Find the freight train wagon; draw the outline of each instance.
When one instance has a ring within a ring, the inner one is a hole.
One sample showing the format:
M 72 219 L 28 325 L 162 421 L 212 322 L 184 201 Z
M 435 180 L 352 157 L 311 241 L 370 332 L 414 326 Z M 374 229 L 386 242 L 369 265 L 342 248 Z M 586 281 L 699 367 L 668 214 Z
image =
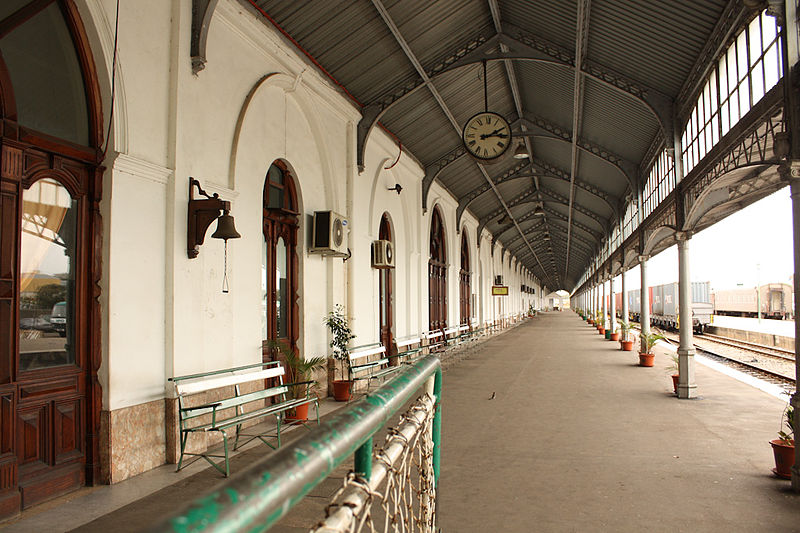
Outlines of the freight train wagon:
M 648 288 L 649 296 L 650 324 L 656 326 L 669 329 L 675 329 L 679 328 L 678 297 L 678 283 L 669 283 Z M 692 282 L 692 319 L 694 332 L 701 333 L 712 322 L 711 318 L 713 307 L 710 301 L 710 282 Z M 628 292 L 628 301 L 629 313 L 632 320 L 639 321 L 640 317 L 641 298 L 640 289 Z
M 793 316 L 793 288 L 791 284 L 783 283 L 771 283 L 760 286 L 759 291 L 755 288 L 741 288 L 717 290 L 711 295 L 715 314 L 746 317 L 756 317 L 758 313 L 758 297 L 760 292 L 761 315 L 765 318 L 785 319 Z

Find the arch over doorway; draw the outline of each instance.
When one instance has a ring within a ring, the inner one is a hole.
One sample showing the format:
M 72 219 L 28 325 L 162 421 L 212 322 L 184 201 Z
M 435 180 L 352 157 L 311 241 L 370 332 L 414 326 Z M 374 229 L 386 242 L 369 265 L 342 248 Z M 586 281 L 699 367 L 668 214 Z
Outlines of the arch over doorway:
M 447 263 L 445 233 L 441 211 L 437 205 L 433 211 L 431 223 L 429 267 L 429 330 L 444 329 L 447 325 Z

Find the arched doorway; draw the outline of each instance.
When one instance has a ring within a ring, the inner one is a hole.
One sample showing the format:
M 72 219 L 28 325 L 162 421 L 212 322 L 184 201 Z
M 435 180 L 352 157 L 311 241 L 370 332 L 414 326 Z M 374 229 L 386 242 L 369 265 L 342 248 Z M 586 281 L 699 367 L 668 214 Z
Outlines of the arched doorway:
M 393 327 L 393 268 L 383 268 L 378 269 L 379 275 L 379 291 L 380 339 L 391 356 L 394 348 L 392 329 Z M 387 215 L 385 213 L 381 219 L 379 231 L 379 239 L 392 242 L 392 235 L 390 223 Z M 390 361 L 396 362 L 396 358 Z
M 263 285 L 265 289 L 265 310 L 263 334 L 264 339 L 281 342 L 296 352 L 299 329 L 297 239 L 299 214 L 295 181 L 285 162 L 278 160 L 269 167 L 265 181 L 263 195 L 263 220 L 264 252 Z M 270 355 L 265 352 L 265 360 Z
M 433 210 L 430 238 L 429 281 L 429 330 L 444 329 L 447 325 L 447 276 L 446 251 L 444 235 L 444 228 L 440 211 L 438 207 Z
M 459 275 L 460 291 L 460 324 L 469 324 L 471 317 L 471 304 L 470 300 L 471 296 L 470 279 L 470 262 L 468 242 L 466 233 L 466 229 L 462 230 L 461 251 L 461 263 Z
M 99 93 L 92 59 L 77 9 L 71 0 L 50 2 L 8 2 L 0 4 L 0 21 L 6 26 L 0 40 L 0 114 L 3 121 L 0 162 L 0 304 L 0 518 L 100 479 L 99 441 L 102 392 L 96 376 L 101 361 L 100 334 L 100 259 L 102 222 L 99 212 L 101 193 L 100 163 L 103 131 Z M 25 16 L 12 16 L 24 10 Z

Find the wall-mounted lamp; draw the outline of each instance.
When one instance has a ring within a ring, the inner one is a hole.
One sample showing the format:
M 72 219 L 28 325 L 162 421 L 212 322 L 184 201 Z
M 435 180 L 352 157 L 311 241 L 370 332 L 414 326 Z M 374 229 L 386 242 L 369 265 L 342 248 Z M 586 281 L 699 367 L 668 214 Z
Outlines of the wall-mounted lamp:
M 198 180 L 189 177 L 189 197 L 187 235 L 187 251 L 189 259 L 196 258 L 199 254 L 199 246 L 203 244 L 207 229 L 214 220 L 218 221 L 216 230 L 211 237 L 217 239 L 221 239 L 225 241 L 223 288 L 223 293 L 228 293 L 227 268 L 227 239 L 234 239 L 242 237 L 235 229 L 233 216 L 229 214 L 231 202 L 220 199 L 216 192 L 212 196 L 205 192 L 201 187 Z M 194 187 L 198 188 L 197 193 L 205 197 L 204 199 L 194 199 Z
M 396 183 L 394 187 L 390 188 L 389 188 L 386 190 L 392 191 L 396 191 L 399 196 L 402 190 L 402 186 L 398 183 Z

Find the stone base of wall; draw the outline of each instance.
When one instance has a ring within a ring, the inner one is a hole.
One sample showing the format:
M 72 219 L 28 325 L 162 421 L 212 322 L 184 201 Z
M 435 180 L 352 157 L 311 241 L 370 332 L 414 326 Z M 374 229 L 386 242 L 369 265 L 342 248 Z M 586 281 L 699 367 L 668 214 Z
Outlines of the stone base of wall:
M 106 483 L 116 483 L 152 469 L 165 463 L 165 410 L 164 399 L 112 411 L 101 411 L 101 443 L 100 448 L 102 481 Z

